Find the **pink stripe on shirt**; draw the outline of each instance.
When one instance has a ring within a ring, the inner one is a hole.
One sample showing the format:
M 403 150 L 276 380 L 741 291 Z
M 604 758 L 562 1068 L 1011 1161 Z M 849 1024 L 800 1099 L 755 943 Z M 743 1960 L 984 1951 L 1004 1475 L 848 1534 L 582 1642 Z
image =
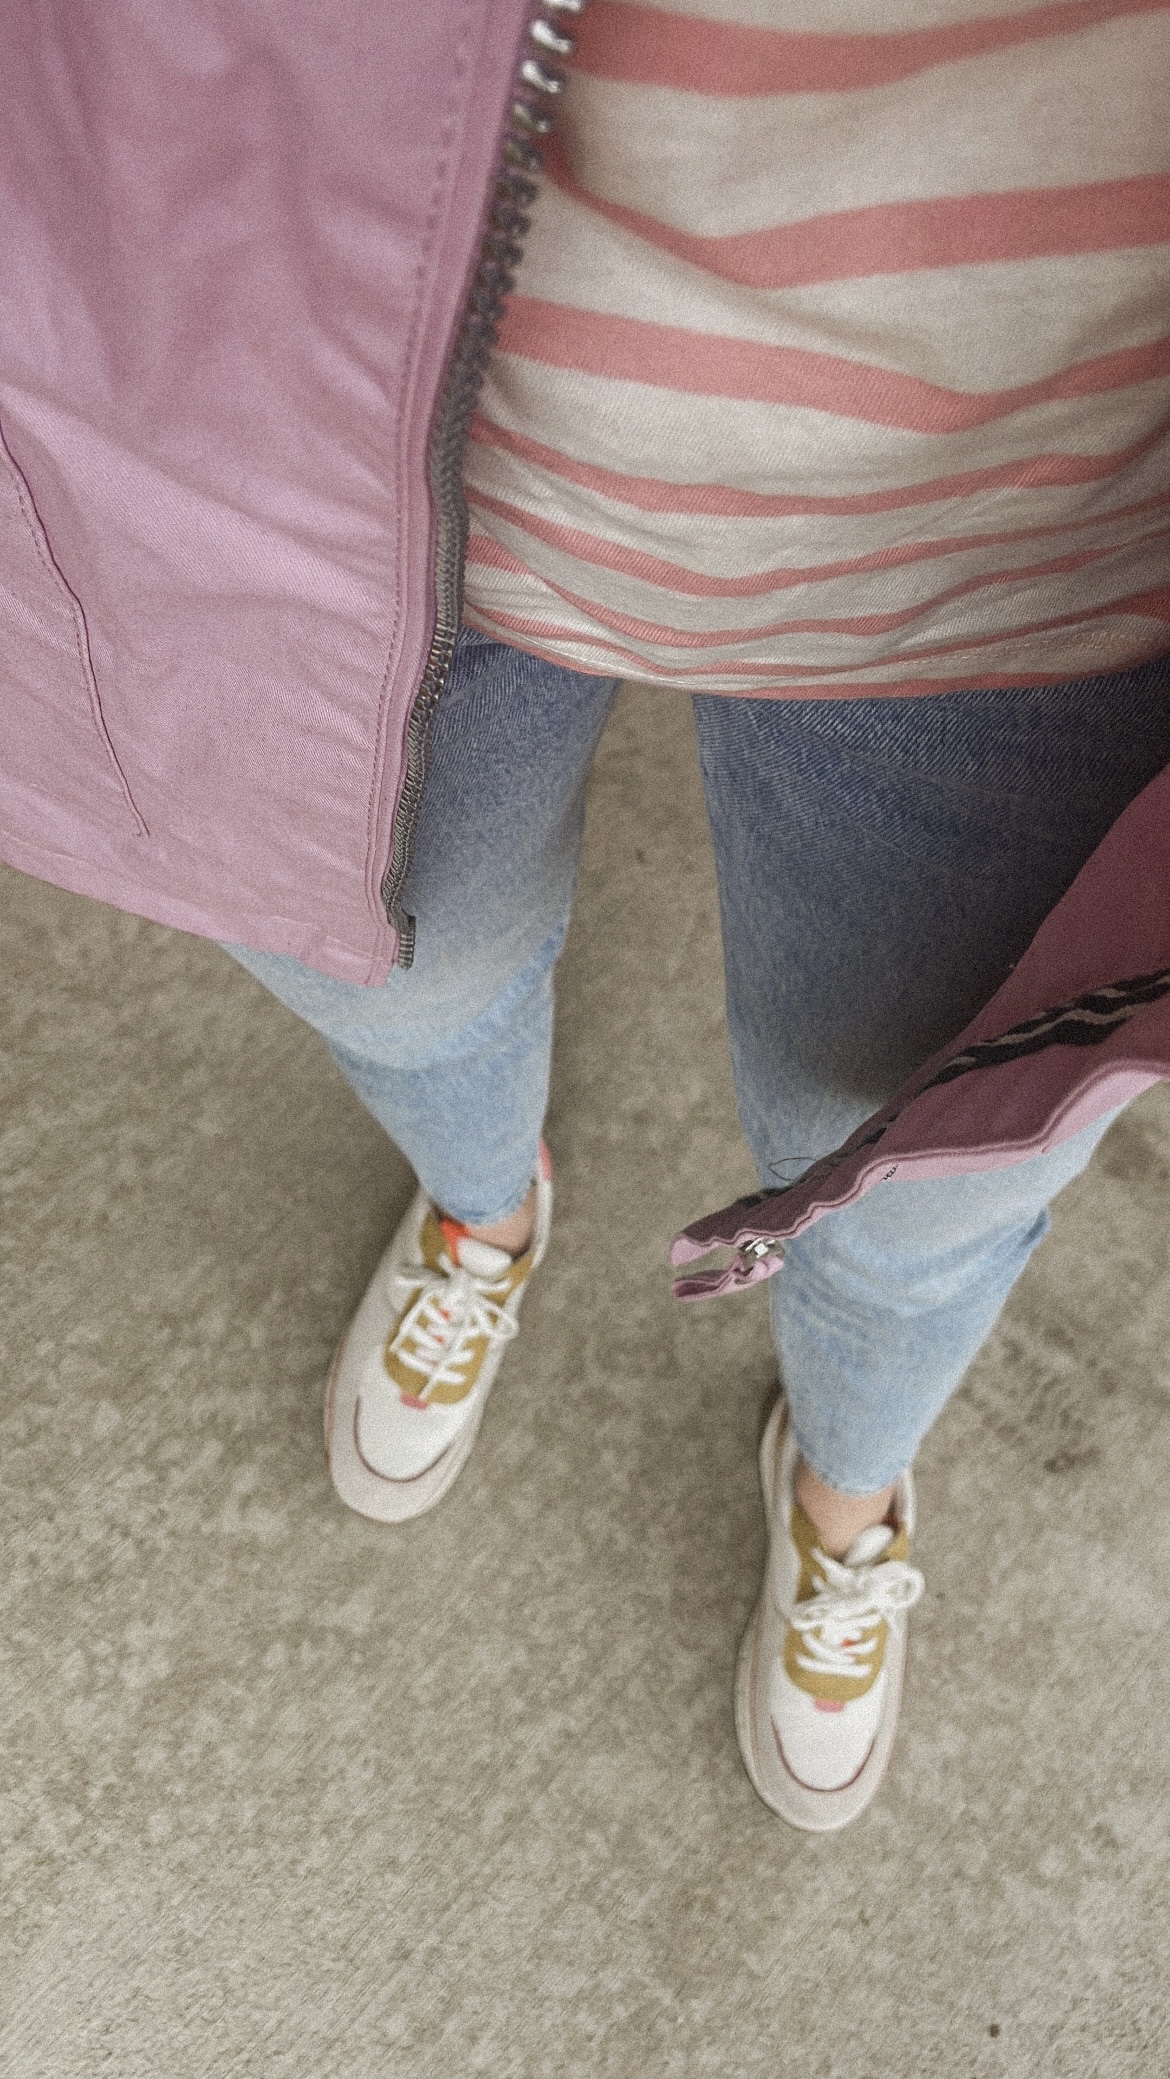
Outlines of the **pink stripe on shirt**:
M 1106 252 L 1123 247 L 1165 244 L 1170 217 L 1170 173 L 1069 187 L 1041 187 L 988 194 L 880 204 L 731 236 L 700 236 L 599 198 L 588 198 L 588 208 L 655 246 L 723 280 L 764 289 L 920 269 L 1033 259 L 1055 254 Z M 560 150 L 550 152 L 547 174 L 565 194 L 585 200 Z
M 909 77 L 924 69 L 1077 32 L 1126 17 L 1165 11 L 1170 0 L 1068 0 L 1001 15 L 977 15 L 918 29 L 856 34 L 761 28 L 722 18 L 714 5 L 706 18 L 617 0 L 590 0 L 575 58 L 578 71 L 621 84 L 663 88 L 711 96 L 764 96 L 870 87 Z
M 863 360 L 652 323 L 521 296 L 511 298 L 498 338 L 498 351 L 605 378 L 706 396 L 802 407 L 892 428 L 935 434 L 978 427 L 1048 400 L 1087 397 L 1170 375 L 1170 334 L 1073 364 L 1032 383 L 986 392 L 964 392 Z

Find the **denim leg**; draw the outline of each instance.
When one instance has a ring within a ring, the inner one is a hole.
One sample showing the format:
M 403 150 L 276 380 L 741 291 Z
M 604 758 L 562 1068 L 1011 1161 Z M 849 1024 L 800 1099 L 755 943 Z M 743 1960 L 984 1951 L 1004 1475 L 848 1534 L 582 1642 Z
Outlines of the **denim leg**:
M 588 771 L 617 682 L 563 670 L 464 629 L 432 733 L 429 766 L 404 904 L 417 918 L 415 962 L 374 989 L 331 980 L 291 958 L 233 946 L 226 950 L 323 1036 L 338 1067 L 414 1168 L 429 1195 L 455 1218 L 480 1226 L 504 1217 L 523 1201 L 534 1174 L 548 1090 L 553 1010 L 552 970 L 564 940 L 576 883 Z
M 763 1183 L 796 1178 L 812 1159 L 838 1145 L 924 1058 L 955 1036 L 996 989 L 1122 808 L 1170 759 L 1170 659 L 1124 673 L 1060 686 L 865 702 L 777 703 L 702 697 L 694 705 L 719 882 L 730 1039 L 740 1116 Z M 1106 1121 L 1043 1159 L 975 1177 L 886 1184 L 798 1237 L 771 1288 L 774 1330 L 797 1438 L 815 1471 L 844 1492 L 881 1488 L 904 1466 L 966 1368 L 1045 1228 L 1047 1202 L 1087 1161 Z
M 797 1438 L 806 1459 L 825 1482 L 844 1493 L 866 1494 L 891 1483 L 907 1464 L 984 1340 L 1032 1251 L 1049 1230 L 1049 1201 L 1082 1170 L 1116 1113 L 1109 1114 L 1045 1155 L 998 1173 L 880 1184 L 855 1206 L 824 1219 L 787 1247 L 784 1266 L 770 1287 L 773 1330 Z

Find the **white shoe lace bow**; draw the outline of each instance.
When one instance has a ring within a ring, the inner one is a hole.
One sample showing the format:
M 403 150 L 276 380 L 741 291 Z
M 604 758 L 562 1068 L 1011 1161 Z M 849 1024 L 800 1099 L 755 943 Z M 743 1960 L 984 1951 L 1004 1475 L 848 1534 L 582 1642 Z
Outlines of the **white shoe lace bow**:
M 474 1340 L 484 1338 L 490 1343 L 507 1341 L 516 1335 L 519 1323 L 486 1295 L 480 1283 L 466 1269 L 458 1268 L 448 1274 L 403 1269 L 395 1273 L 391 1286 L 391 1301 L 396 1307 L 416 1295 L 399 1324 L 389 1348 L 405 1367 L 421 1375 L 424 1382 L 416 1398 L 425 1401 L 439 1386 L 460 1387 L 466 1385 L 465 1370 L 472 1358 Z
M 798 1665 L 809 1673 L 855 1677 L 867 1672 L 866 1660 L 873 1643 L 871 1636 L 879 1623 L 913 1607 L 924 1593 L 923 1574 L 906 1561 L 892 1560 L 853 1568 L 818 1551 L 813 1555 L 823 1577 L 814 1582 L 814 1596 L 793 1606 L 788 1621 L 801 1636 L 803 1650 L 796 1656 Z

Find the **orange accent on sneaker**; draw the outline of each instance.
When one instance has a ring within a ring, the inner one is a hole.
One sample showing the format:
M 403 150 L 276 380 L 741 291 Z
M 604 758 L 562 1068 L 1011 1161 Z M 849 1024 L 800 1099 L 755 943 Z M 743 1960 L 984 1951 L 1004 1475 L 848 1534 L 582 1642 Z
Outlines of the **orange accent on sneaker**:
M 439 1221 L 453 1264 L 459 1265 L 459 1242 L 470 1235 L 470 1227 L 444 1214 Z

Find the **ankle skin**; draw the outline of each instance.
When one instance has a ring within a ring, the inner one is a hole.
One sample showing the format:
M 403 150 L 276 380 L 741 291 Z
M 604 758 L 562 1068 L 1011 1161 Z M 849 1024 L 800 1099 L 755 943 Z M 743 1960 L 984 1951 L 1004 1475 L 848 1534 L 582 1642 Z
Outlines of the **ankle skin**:
M 846 1495 L 828 1487 L 801 1458 L 796 1474 L 795 1493 L 797 1502 L 821 1535 L 822 1547 L 828 1557 L 842 1559 L 861 1530 L 885 1522 L 895 1491 L 894 1484 L 867 1496 Z
M 529 1244 L 534 1233 L 537 1192 L 534 1183 L 520 1208 L 504 1220 L 484 1226 L 470 1226 L 467 1232 L 476 1239 L 506 1250 L 514 1256 L 522 1254 Z

